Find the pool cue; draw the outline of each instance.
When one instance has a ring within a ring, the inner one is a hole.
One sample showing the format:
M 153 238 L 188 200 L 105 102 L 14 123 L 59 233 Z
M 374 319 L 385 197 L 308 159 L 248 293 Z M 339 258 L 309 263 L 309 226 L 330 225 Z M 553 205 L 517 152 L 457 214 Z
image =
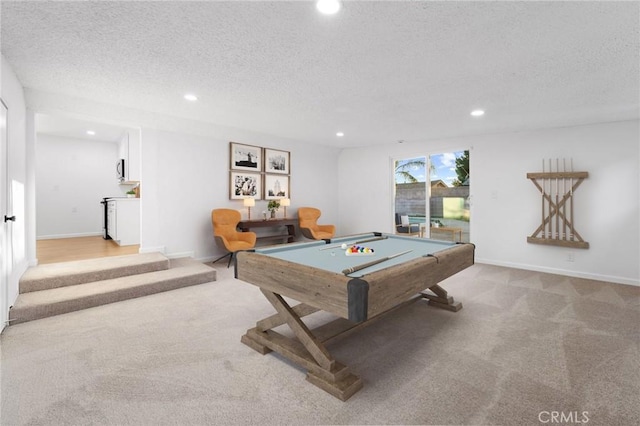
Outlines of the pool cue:
M 563 240 L 567 240 L 567 227 L 566 206 L 566 178 L 567 177 L 563 178 L 563 213 Z M 563 158 L 563 172 L 567 173 L 566 172 L 566 158 Z
M 379 236 L 381 237 L 376 237 L 368 239 L 356 241 L 352 243 L 351 243 L 347 245 L 353 245 L 368 242 L 386 239 L 389 238 L 386 236 Z M 333 246 L 323 247 L 318 250 L 325 250 L 337 248 L 340 248 L 342 244 L 331 245 Z
M 556 175 L 556 238 L 554 239 L 559 240 L 560 238 L 560 209 L 558 197 L 558 193 L 560 192 L 560 184 L 558 181 L 558 175 Z M 560 161 L 557 156 L 556 159 L 556 173 L 560 171 Z
M 573 212 L 574 208 L 573 203 L 573 176 L 571 176 L 570 181 L 570 233 L 571 231 L 570 238 L 572 242 L 574 239 L 574 217 Z M 570 165 L 571 171 L 573 174 L 573 160 L 571 157 L 570 161 Z
M 355 272 L 383 262 L 394 258 L 408 253 L 414 250 L 409 250 L 392 255 L 391 255 L 381 259 L 376 260 L 359 265 L 348 268 L 343 270 L 342 273 L 345 275 L 347 275 Z
M 542 238 L 547 238 L 547 228 L 544 224 L 544 196 L 546 195 L 547 189 L 547 185 L 546 180 L 544 177 L 544 157 L 542 160 L 542 175 L 543 173 L 542 182 Z
M 549 198 L 549 213 L 548 217 L 549 221 L 549 229 L 548 238 L 552 238 L 553 233 L 552 222 L 553 217 L 552 210 L 552 181 L 550 176 L 549 183 L 549 191 L 550 189 Z M 552 161 L 550 157 L 549 159 L 549 171 L 551 174 L 552 170 Z

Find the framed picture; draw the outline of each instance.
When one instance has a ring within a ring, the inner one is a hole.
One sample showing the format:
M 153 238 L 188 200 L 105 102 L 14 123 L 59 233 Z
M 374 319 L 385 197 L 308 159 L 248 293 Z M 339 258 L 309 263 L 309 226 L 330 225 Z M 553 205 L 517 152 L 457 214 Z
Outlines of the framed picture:
M 290 153 L 287 151 L 283 151 L 266 148 L 264 150 L 264 171 L 267 173 L 290 174 Z
M 235 170 L 243 170 L 257 172 L 262 172 L 262 148 L 260 147 L 230 142 L 230 169 Z
M 264 174 L 264 200 L 271 200 L 285 198 L 290 198 L 289 176 L 278 175 Z
M 259 173 L 237 172 L 232 171 L 230 174 L 230 199 L 234 200 L 243 199 L 247 197 L 252 197 L 256 199 L 261 199 L 261 176 Z

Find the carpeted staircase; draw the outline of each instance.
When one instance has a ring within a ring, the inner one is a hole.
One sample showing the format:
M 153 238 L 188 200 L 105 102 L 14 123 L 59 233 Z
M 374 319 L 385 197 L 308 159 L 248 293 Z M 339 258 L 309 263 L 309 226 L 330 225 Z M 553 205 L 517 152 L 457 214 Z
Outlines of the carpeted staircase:
M 20 293 L 9 313 L 10 324 L 15 324 L 143 296 L 188 286 L 216 281 L 216 270 L 202 263 L 189 258 L 169 259 L 159 253 L 147 253 L 42 265 L 29 268 L 20 280 Z

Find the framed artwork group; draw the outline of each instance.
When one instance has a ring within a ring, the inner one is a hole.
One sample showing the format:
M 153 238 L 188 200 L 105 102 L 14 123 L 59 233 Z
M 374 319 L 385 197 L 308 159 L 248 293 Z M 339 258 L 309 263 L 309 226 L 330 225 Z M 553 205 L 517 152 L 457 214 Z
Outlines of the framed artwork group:
M 247 197 L 252 197 L 258 200 L 262 199 L 267 200 L 290 198 L 290 171 L 291 167 L 290 152 L 233 142 L 230 142 L 230 179 L 229 183 L 230 199 L 243 199 Z

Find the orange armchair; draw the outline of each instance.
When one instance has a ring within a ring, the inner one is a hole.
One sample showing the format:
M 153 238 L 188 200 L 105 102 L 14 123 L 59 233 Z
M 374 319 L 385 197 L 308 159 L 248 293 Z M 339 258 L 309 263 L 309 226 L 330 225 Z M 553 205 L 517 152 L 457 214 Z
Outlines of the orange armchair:
M 229 253 L 215 260 L 214 263 L 228 256 L 229 260 L 228 267 L 229 267 L 234 256 L 237 251 L 246 250 L 253 248 L 256 242 L 256 234 L 253 232 L 237 232 L 237 226 L 241 219 L 241 215 L 237 210 L 227 209 L 213 209 L 211 214 L 214 236 L 217 242 L 220 242 Z
M 335 234 L 335 225 L 318 225 L 316 220 L 321 216 L 321 212 L 319 209 L 311 207 L 300 207 L 298 210 L 299 226 L 302 233 L 306 238 L 317 240 L 324 239 L 331 239 Z

